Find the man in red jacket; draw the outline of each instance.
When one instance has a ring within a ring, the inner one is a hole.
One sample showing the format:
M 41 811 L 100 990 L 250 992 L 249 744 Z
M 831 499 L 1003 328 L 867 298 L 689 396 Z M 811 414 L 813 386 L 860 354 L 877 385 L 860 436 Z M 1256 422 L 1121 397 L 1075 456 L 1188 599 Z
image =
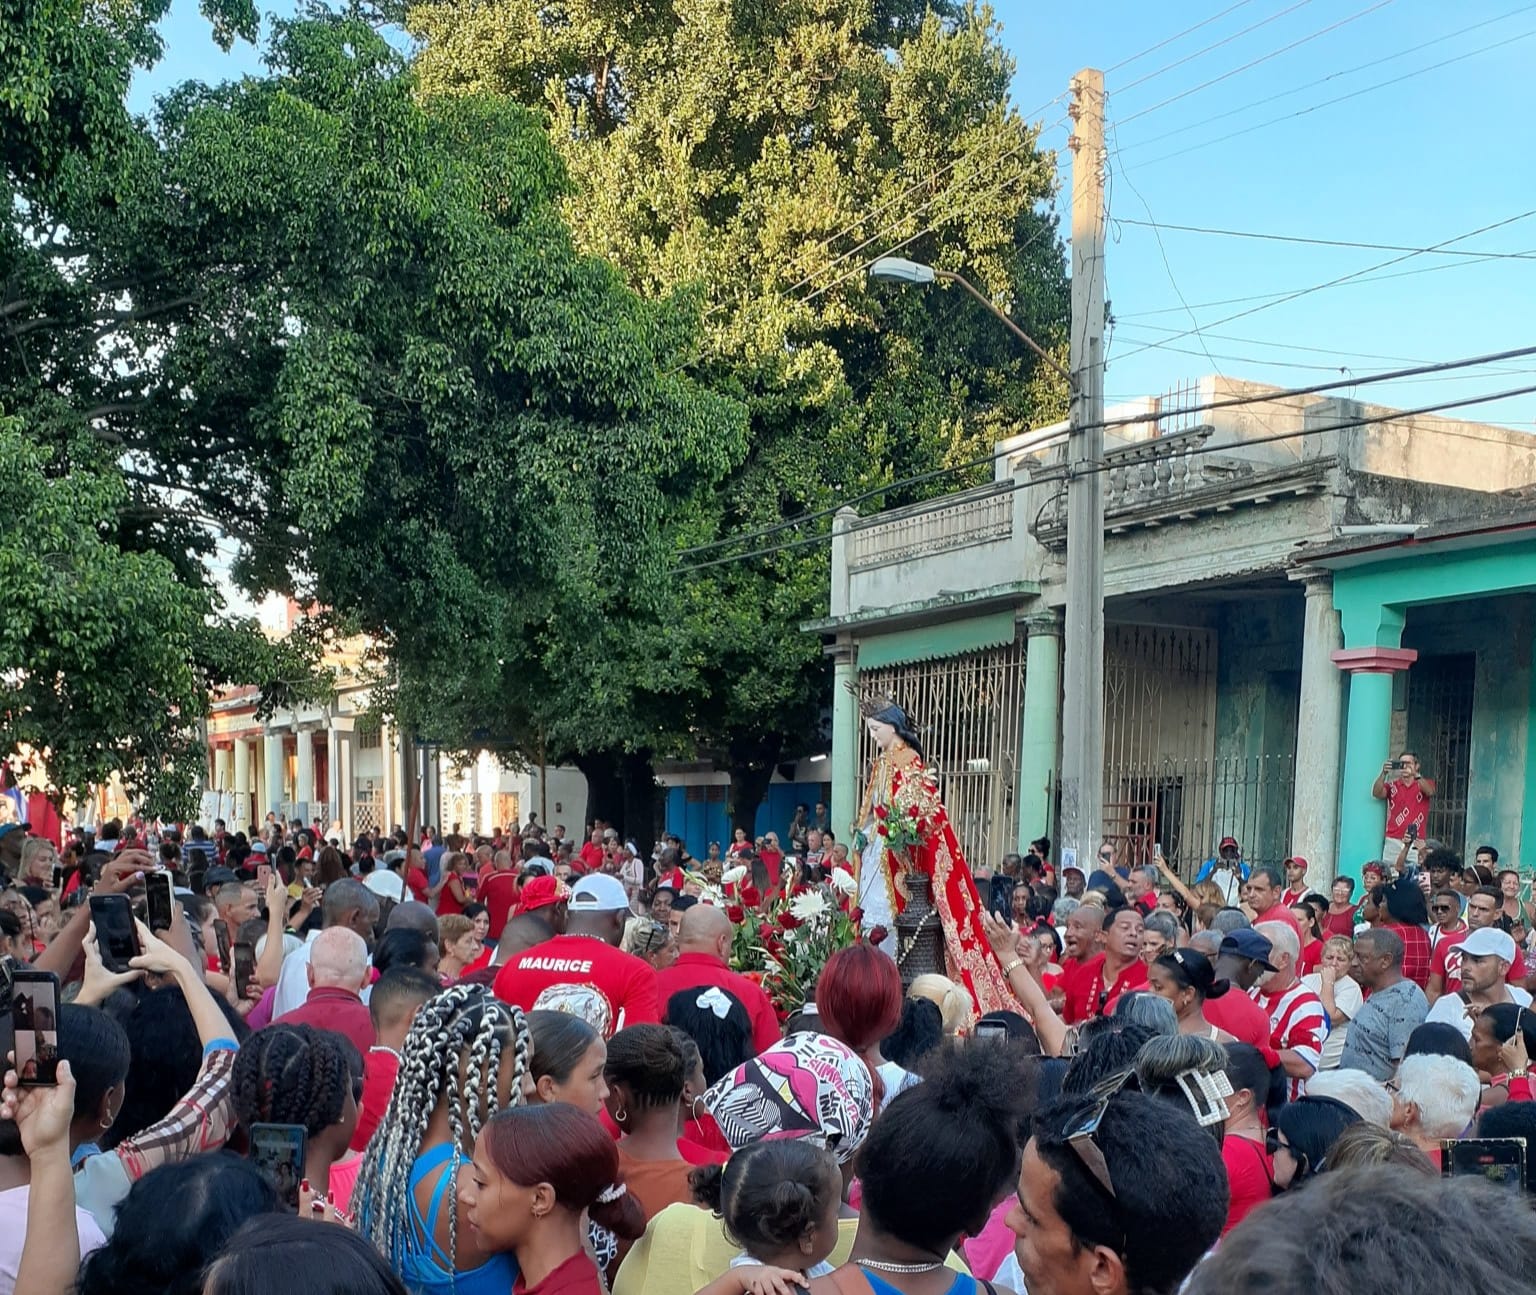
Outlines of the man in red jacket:
M 664 1015 L 672 995 L 685 990 L 713 986 L 723 989 L 741 1002 L 752 1022 L 754 1048 L 759 1054 L 780 1041 L 781 1031 L 773 1005 L 760 985 L 729 968 L 727 960 L 733 937 L 733 925 L 725 910 L 701 903 L 689 908 L 682 916 L 678 943 L 680 954 L 673 965 L 657 973 L 660 1009 Z

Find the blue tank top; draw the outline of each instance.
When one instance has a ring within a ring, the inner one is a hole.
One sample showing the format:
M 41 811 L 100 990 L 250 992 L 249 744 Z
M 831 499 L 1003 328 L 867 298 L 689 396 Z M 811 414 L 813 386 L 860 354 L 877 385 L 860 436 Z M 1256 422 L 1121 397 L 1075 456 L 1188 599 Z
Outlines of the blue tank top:
M 453 1273 L 449 1257 L 435 1242 L 436 1225 L 453 1175 L 444 1168 L 451 1161 L 453 1148 L 445 1143 L 418 1156 L 411 1170 L 407 1203 L 412 1239 L 402 1257 L 400 1277 L 412 1295 L 509 1295 L 518 1271 L 514 1257 L 508 1254 L 495 1255 L 475 1269 Z M 440 1169 L 444 1169 L 432 1191 L 427 1217 L 423 1219 L 416 1203 L 416 1190 L 423 1180 Z M 449 1201 L 446 1208 L 454 1208 L 453 1202 Z
M 884 1280 L 876 1273 L 860 1264 L 859 1268 L 868 1281 L 875 1295 L 905 1295 L 902 1291 Z M 980 1284 L 972 1277 L 962 1274 L 956 1274 L 955 1278 L 945 1295 L 980 1295 Z

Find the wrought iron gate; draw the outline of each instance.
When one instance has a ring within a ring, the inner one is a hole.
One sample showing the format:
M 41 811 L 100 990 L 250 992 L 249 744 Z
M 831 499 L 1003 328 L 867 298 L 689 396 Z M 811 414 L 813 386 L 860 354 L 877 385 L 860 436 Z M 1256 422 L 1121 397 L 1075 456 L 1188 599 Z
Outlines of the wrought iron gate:
M 1418 755 L 1423 773 L 1437 783 L 1436 795 L 1431 799 L 1427 834 L 1465 854 L 1476 653 L 1459 653 L 1421 656 L 1408 672 L 1407 689 L 1408 748 Z
M 890 694 L 917 723 L 929 766 L 938 770 L 944 803 L 969 864 L 995 866 L 1003 855 L 1016 849 L 1015 808 L 1025 666 L 1024 644 L 1018 640 L 1008 645 L 947 659 L 885 667 L 860 674 L 861 691 Z M 861 729 L 861 792 L 876 753 L 866 731 Z

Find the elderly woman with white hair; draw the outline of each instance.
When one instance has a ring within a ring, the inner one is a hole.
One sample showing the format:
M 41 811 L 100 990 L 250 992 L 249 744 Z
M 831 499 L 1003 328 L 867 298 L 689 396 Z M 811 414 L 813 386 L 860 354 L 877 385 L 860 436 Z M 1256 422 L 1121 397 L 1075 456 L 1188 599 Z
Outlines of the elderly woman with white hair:
M 1480 1083 L 1476 1072 L 1462 1061 L 1442 1055 L 1420 1054 L 1405 1058 L 1394 1081 L 1388 1083 L 1394 1099 L 1390 1126 L 1408 1136 L 1439 1166 L 1442 1140 L 1460 1138 L 1473 1121 L 1479 1101 Z
M 1356 1069 L 1334 1069 L 1320 1072 L 1307 1082 L 1306 1091 L 1308 1095 L 1332 1098 L 1353 1109 L 1365 1121 L 1385 1127 L 1389 1127 L 1394 1107 L 1392 1095 L 1384 1085 L 1366 1072 Z

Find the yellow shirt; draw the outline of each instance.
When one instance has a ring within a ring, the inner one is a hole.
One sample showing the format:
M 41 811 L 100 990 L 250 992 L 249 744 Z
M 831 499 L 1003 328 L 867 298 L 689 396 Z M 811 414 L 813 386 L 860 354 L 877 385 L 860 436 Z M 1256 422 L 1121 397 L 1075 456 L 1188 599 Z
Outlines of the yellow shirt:
M 740 1247 L 727 1239 L 721 1219 L 695 1205 L 673 1204 L 657 1214 L 621 1264 L 612 1285 L 612 1295 L 691 1295 L 727 1272 Z M 852 1249 L 858 1222 L 857 1218 L 840 1219 L 837 1244 L 826 1262 L 835 1267 L 847 1262 Z M 952 1271 L 970 1275 L 961 1257 L 951 1252 L 946 1264 Z

